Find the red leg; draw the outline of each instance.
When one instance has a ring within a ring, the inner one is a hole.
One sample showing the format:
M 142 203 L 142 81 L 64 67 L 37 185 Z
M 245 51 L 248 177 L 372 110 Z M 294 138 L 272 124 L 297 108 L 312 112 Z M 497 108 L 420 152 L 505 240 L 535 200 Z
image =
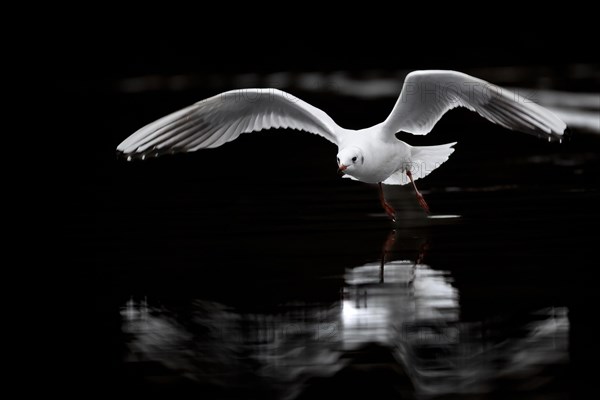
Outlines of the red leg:
M 416 186 L 412 177 L 412 173 L 408 170 L 407 169 L 406 173 L 410 180 L 415 190 L 417 199 L 420 205 L 425 211 L 428 214 L 430 214 L 430 210 L 423 196 L 419 191 Z
M 380 200 L 383 207 L 389 217 L 394 221 L 395 221 L 395 216 L 396 212 L 394 208 L 386 201 L 384 195 L 382 185 L 381 183 L 378 183 Z

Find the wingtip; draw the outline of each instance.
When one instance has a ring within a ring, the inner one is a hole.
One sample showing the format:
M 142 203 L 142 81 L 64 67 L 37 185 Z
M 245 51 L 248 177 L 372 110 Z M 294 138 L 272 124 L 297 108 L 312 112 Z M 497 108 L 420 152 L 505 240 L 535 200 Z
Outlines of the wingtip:
M 545 140 L 552 143 L 553 142 L 563 143 L 564 142 L 570 140 L 571 136 L 571 130 L 565 124 L 564 128 L 560 128 L 563 130 L 557 130 L 550 128 L 544 129 L 542 133 L 542 131 L 528 132 L 540 139 Z
M 551 130 L 549 133 L 548 137 L 548 141 L 562 143 L 570 140 L 571 138 L 572 133 L 569 127 L 563 122 L 563 125 L 556 131 Z
M 571 129 L 567 126 L 565 126 L 565 128 L 562 134 L 561 139 L 558 140 L 562 143 L 572 140 L 573 133 Z
M 562 143 L 566 141 L 570 140 L 572 134 L 570 129 L 568 125 L 562 120 L 555 116 L 557 120 L 556 126 L 550 130 L 549 135 L 549 141 L 557 142 Z
M 133 150 L 135 151 L 129 151 L 127 150 L 123 151 L 118 148 L 116 150 L 116 155 L 118 159 L 125 159 L 126 161 L 143 160 L 154 158 L 165 155 L 169 155 L 184 152 L 184 150 L 180 148 L 158 149 L 156 147 L 152 147 L 152 148 L 141 151 Z
M 127 161 L 132 161 L 138 158 L 134 155 L 129 153 L 126 153 L 117 148 L 116 152 L 115 153 L 117 159 L 121 160 L 123 159 Z

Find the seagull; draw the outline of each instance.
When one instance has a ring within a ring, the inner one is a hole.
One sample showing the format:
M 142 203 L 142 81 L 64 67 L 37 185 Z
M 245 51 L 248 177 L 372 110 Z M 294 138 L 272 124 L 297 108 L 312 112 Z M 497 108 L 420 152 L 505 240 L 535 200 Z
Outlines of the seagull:
M 282 90 L 267 88 L 243 89 L 228 91 L 198 102 L 161 118 L 139 129 L 117 146 L 117 152 L 130 160 L 218 147 L 237 138 L 243 133 L 255 132 L 268 129 L 288 129 L 299 130 L 319 135 L 338 146 L 337 160 L 338 170 L 346 178 L 378 185 L 381 205 L 391 219 L 395 220 L 395 210 L 384 198 L 382 185 L 397 185 L 412 184 L 418 202 L 428 215 L 430 210 L 423 196 L 417 188 L 415 181 L 425 177 L 447 160 L 454 150 L 456 142 L 433 146 L 412 146 L 396 137 L 399 132 L 421 135 L 428 134 L 446 112 L 457 107 L 464 107 L 505 128 L 535 135 L 551 141 L 562 141 L 567 125 L 550 111 L 512 92 L 478 78 L 460 72 L 447 70 L 423 70 L 410 72 L 406 77 L 399 97 L 386 120 L 368 128 L 356 130 L 342 128 L 322 110 Z

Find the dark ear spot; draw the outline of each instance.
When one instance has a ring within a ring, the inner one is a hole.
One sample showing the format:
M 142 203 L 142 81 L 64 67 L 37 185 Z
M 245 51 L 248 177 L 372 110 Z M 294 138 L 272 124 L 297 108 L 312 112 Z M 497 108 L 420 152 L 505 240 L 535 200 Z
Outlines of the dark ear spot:
M 364 156 L 361 155 L 361 164 L 364 164 Z

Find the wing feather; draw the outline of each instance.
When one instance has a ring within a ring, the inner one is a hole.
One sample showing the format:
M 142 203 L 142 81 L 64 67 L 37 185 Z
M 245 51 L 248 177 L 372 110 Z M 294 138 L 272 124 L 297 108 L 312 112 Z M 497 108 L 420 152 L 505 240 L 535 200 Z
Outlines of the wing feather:
M 117 148 L 119 152 L 130 157 L 144 157 L 149 154 L 156 155 L 167 153 L 196 151 L 200 149 L 217 147 L 237 138 L 240 134 L 272 128 L 286 128 L 302 130 L 319 135 L 336 144 L 340 135 L 343 130 L 323 111 L 285 92 L 275 89 L 243 89 L 226 92 L 196 103 L 157 120 L 143 127 L 124 140 Z
M 400 95 L 391 113 L 382 125 L 382 134 L 387 135 L 402 131 L 420 135 L 428 134 L 446 112 L 457 107 L 465 107 L 491 121 L 506 128 L 552 139 L 561 139 L 566 128 L 566 124 L 550 111 L 507 90 L 480 79 L 455 71 L 427 70 L 413 72 L 407 75 Z

